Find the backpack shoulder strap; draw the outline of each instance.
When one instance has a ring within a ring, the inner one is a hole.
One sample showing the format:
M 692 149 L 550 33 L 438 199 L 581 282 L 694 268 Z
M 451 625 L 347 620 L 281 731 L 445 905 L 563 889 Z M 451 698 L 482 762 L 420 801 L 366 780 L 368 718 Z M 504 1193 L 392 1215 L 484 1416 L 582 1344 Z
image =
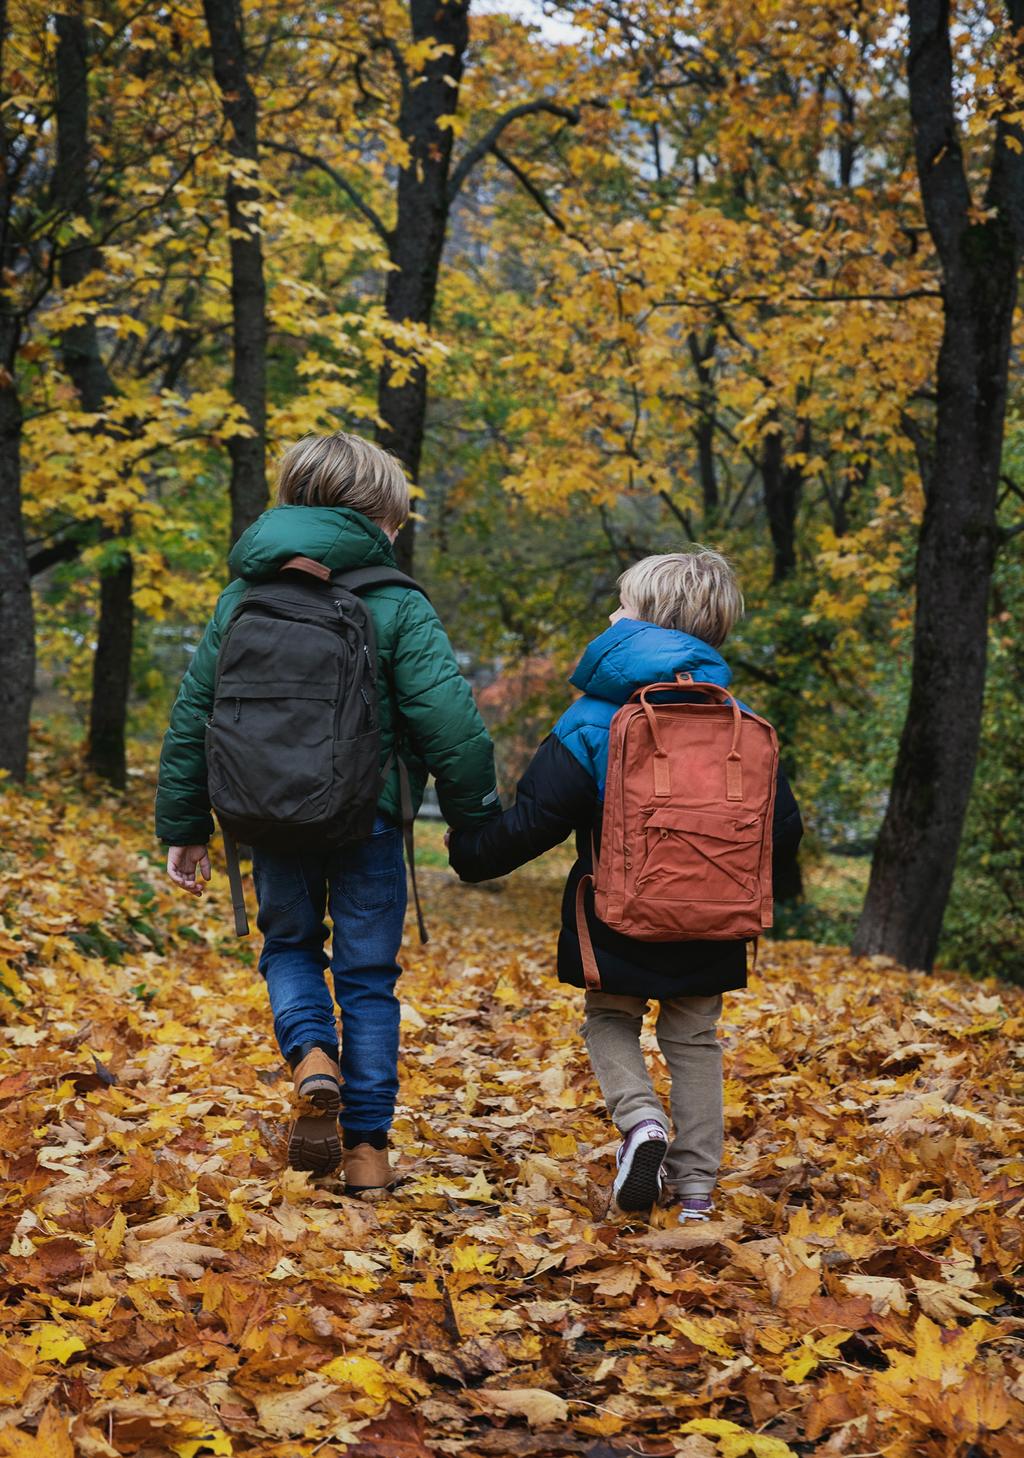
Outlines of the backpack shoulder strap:
M 415 817 L 407 767 L 399 754 L 394 751 L 384 768 L 384 778 L 389 775 L 394 761 L 398 771 L 401 819 L 407 861 L 409 868 L 418 927 L 421 943 L 425 945 L 429 941 L 417 885 L 414 840 Z M 334 573 L 331 580 L 334 584 L 356 594 L 377 586 L 397 586 L 420 592 L 430 602 L 429 596 L 419 583 L 396 568 L 370 566 Z
M 397 586 L 420 592 L 430 602 L 429 593 L 414 579 L 396 568 L 369 566 L 335 573 L 331 580 L 337 585 L 357 594 L 374 587 L 383 586 Z

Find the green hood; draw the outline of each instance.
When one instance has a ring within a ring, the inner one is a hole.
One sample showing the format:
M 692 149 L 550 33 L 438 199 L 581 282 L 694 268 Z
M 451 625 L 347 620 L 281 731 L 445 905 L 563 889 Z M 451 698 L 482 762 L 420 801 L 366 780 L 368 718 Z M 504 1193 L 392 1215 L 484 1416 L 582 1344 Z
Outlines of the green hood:
M 367 566 L 396 566 L 391 544 L 382 529 L 362 514 L 346 507 L 319 507 L 287 505 L 270 509 L 242 534 L 230 553 L 229 566 L 232 575 L 252 582 L 266 580 L 277 575 L 283 562 L 296 555 L 305 555 L 335 571 Z

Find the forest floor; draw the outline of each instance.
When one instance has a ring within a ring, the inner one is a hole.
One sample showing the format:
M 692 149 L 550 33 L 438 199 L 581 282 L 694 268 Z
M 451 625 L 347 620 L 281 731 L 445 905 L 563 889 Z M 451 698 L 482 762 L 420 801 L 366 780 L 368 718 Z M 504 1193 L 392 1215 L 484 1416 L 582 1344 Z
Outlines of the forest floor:
M 150 832 L 146 779 L 125 799 L 83 793 L 69 769 L 4 796 L 0 881 L 0 1295 L 0 1458 L 156 1458 L 259 1454 L 263 1458 L 583 1455 L 587 1458 L 782 1458 L 786 1455 L 1011 1458 L 1024 1440 L 1024 1304 L 1014 1289 L 1024 1234 L 1021 1078 L 1024 990 L 947 975 L 925 978 L 807 942 L 767 942 L 750 990 L 726 998 L 727 1152 L 716 1220 L 680 1228 L 668 1210 L 633 1226 L 606 1213 L 615 1143 L 579 1041 L 580 995 L 553 982 L 550 971 L 563 855 L 523 870 L 501 892 L 461 887 L 444 868 L 424 867 L 431 944 L 406 946 L 401 1103 L 393 1136 L 402 1180 L 392 1197 L 374 1205 L 347 1198 L 337 1179 L 314 1180 L 282 1168 L 290 1086 L 274 1046 L 253 945 L 233 938 L 223 876 L 198 906 L 172 893 Z

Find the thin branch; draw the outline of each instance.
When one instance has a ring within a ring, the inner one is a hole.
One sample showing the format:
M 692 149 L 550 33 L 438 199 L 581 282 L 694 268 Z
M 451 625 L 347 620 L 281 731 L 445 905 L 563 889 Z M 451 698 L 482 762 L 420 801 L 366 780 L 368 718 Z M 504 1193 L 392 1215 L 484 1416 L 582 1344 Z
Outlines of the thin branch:
M 393 238 L 392 231 L 386 228 L 381 218 L 347 179 L 326 161 L 316 156 L 305 153 L 290 144 L 264 139 L 262 145 L 273 150 L 293 156 L 307 167 L 316 167 L 323 171 L 349 198 L 358 210 L 371 225 L 385 244 L 390 248 Z
M 729 506 L 725 522 L 727 526 L 731 525 L 736 517 L 750 487 L 755 480 L 759 472 L 759 466 L 754 463 L 745 480 Z
M 671 297 L 660 301 L 652 308 L 678 307 L 707 308 L 729 308 L 752 304 L 867 302 L 898 302 L 926 298 L 942 298 L 942 290 L 921 288 L 907 291 L 885 294 L 873 293 L 837 293 L 827 294 L 807 293 L 774 295 L 768 294 L 743 295 L 731 298 Z
M 407 96 L 410 89 L 410 75 L 401 50 L 392 37 L 386 37 L 381 40 L 371 43 L 371 49 L 381 49 L 387 52 L 392 61 L 399 79 L 403 96 Z
M 695 537 L 692 522 L 687 512 L 675 504 L 667 490 L 659 489 L 657 494 L 675 518 L 683 527 L 690 541 L 694 541 Z
M 753 678 L 777 688 L 784 687 L 782 677 L 774 671 L 760 666 L 745 659 L 739 658 L 730 653 L 730 659 L 737 669 Z M 790 692 L 799 692 L 799 690 L 790 690 Z
M 541 191 L 523 171 L 498 145 L 494 144 L 491 149 L 495 157 L 506 167 L 549 220 L 563 233 L 573 237 L 564 221 L 554 211 Z
M 581 115 L 579 108 L 569 108 L 547 99 L 536 99 L 512 107 L 495 120 L 487 132 L 472 145 L 454 168 L 448 184 L 448 201 L 453 201 L 475 166 L 490 152 L 497 154 L 496 145 L 507 126 L 521 117 L 543 113 L 558 117 L 574 125 L 578 123 Z

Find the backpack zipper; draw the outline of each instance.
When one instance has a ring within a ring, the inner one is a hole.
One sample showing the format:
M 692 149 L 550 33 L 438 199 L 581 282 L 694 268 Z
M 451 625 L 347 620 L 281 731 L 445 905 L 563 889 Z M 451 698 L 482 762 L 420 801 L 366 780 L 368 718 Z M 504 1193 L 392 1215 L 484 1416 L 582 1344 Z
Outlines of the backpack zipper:
M 370 730 L 378 728 L 378 721 L 373 711 L 373 706 L 365 689 L 361 684 L 360 692 L 368 713 Z M 367 644 L 364 640 L 363 649 L 367 664 L 367 671 L 371 679 L 375 681 L 375 667 Z

